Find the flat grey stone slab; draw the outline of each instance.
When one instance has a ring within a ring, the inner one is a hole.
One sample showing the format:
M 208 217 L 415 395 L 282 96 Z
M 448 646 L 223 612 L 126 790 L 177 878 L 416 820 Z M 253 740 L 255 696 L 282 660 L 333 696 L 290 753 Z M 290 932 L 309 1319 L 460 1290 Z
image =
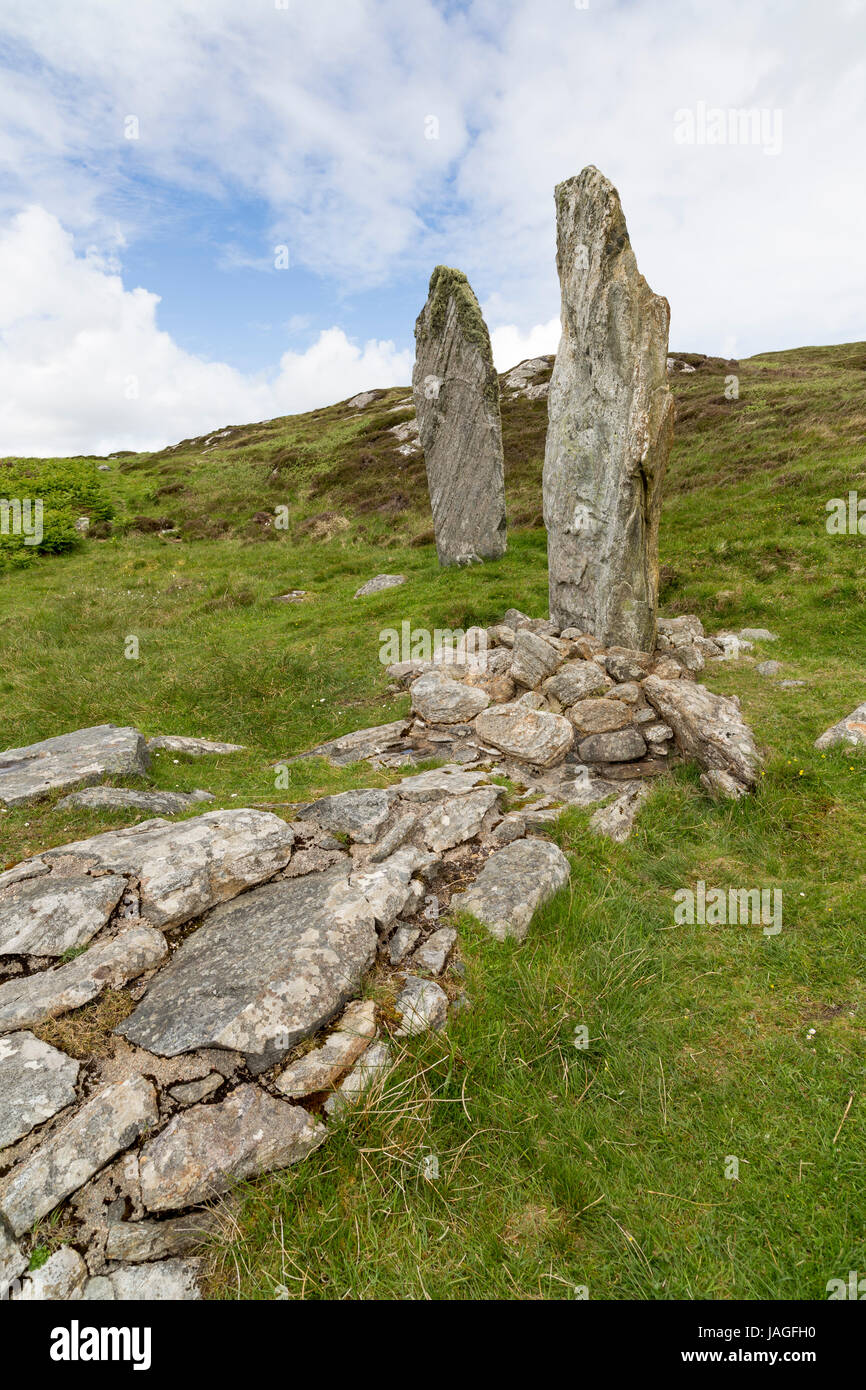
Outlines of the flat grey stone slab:
M 157 750 L 194 756 L 222 755 L 245 751 L 245 746 L 184 736 L 160 735 L 147 740 L 147 745 L 150 750 Z
M 326 1128 L 301 1107 L 274 1098 L 254 1084 L 241 1085 L 221 1104 L 195 1107 L 174 1118 L 162 1132 L 142 1147 L 139 1165 L 142 1200 L 148 1210 L 157 1212 L 195 1205 L 225 1191 L 237 1181 L 297 1163 L 320 1145 L 326 1137 Z
M 396 1032 L 397 1037 L 415 1035 L 429 1030 L 438 1031 L 444 1027 L 447 1020 L 448 1001 L 447 996 L 440 986 L 433 981 L 410 975 L 406 977 L 404 986 L 395 1002 L 395 1009 L 403 1018 Z
M 105 724 L 54 737 L 20 748 L 10 748 L 0 753 L 0 805 L 17 806 L 39 801 L 53 792 L 100 781 L 107 775 L 145 775 L 149 766 L 147 747 L 143 737 L 136 729 Z
M 402 743 L 410 726 L 411 720 L 399 720 L 383 725 L 355 731 L 318 745 L 308 751 L 288 760 L 293 762 L 303 758 L 318 756 L 325 757 L 335 765 L 340 766 L 372 758 Z
M 151 791 L 110 787 L 87 787 L 60 800 L 57 807 L 77 806 L 94 809 L 143 809 L 156 816 L 176 814 L 200 803 L 213 801 L 216 797 L 202 789 L 190 793 L 175 793 L 164 791 Z
M 90 1003 L 107 987 L 118 987 L 162 962 L 169 952 L 163 934 L 152 927 L 138 925 L 125 929 L 109 940 L 93 945 L 80 956 L 65 964 L 21 978 L 13 978 L 0 986 L 0 1034 L 37 1026 L 46 1020 Z
M 374 843 L 388 820 L 393 793 L 380 789 L 364 789 L 348 791 L 321 798 L 300 811 L 297 817 L 299 821 L 311 820 L 333 832 L 347 834 L 356 842 L 370 844 Z
M 198 1283 L 201 1272 L 201 1260 L 174 1258 L 148 1264 L 136 1264 L 120 1266 L 108 1276 L 113 1300 L 142 1302 L 161 1301 L 198 1301 L 202 1297 Z
M 358 990 L 364 973 L 374 959 L 377 941 L 373 911 L 360 891 L 349 886 L 346 871 L 337 867 L 320 874 L 266 884 L 215 910 L 198 930 L 186 939 L 167 966 L 152 980 L 142 1002 L 117 1030 L 136 1044 L 165 1057 L 211 1045 L 242 1052 L 257 1071 L 275 1062 L 303 1038 L 323 1027 Z
M 43 1042 L 27 1030 L 0 1037 L 0 1150 L 16 1141 L 76 1100 L 76 1085 L 80 1064 L 64 1053 Z
M 41 876 L 21 880 L 6 889 L 0 888 L 0 955 L 24 954 L 44 956 L 58 956 L 69 950 L 86 944 L 106 924 L 127 886 L 127 880 L 121 875 L 107 874 L 99 877 L 81 875 L 65 879 Z
M 402 799 L 413 802 L 422 802 L 438 800 L 443 797 L 462 795 L 486 783 L 488 779 L 486 772 L 468 771 L 456 764 L 449 764 L 441 767 L 403 778 L 396 789 Z
M 374 594 L 392 588 L 402 586 L 406 581 L 406 576 L 398 575 L 380 574 L 369 580 L 355 592 L 355 598 Z
M 504 793 L 504 789 L 497 785 L 481 787 L 461 796 L 447 798 L 428 813 L 421 824 L 421 835 L 428 849 L 436 853 L 441 853 L 478 835 L 489 812 L 493 810 Z
M 468 912 L 475 917 L 499 940 L 525 939 L 534 911 L 569 882 L 570 870 L 567 858 L 556 845 L 542 839 L 526 839 L 513 841 L 489 857 L 475 882 L 467 891 L 451 898 L 451 910 Z
M 139 1263 L 187 1254 L 203 1245 L 219 1227 L 219 1219 L 208 1210 L 160 1221 L 124 1221 L 112 1223 L 108 1228 L 104 1255 L 109 1260 L 118 1260 L 130 1263 Z
M 127 828 L 111 831 L 44 852 L 40 858 L 52 865 L 52 876 L 101 870 L 126 875 L 140 881 L 140 911 L 147 922 L 164 929 L 178 925 L 237 895 L 241 891 L 273 876 L 288 864 L 295 836 L 288 825 L 272 813 L 244 808 L 212 811 L 177 824 L 157 818 Z
M 847 716 L 824 732 L 815 742 L 814 747 L 818 750 L 824 750 L 831 747 L 847 744 L 854 745 L 861 745 L 866 744 L 866 701 L 857 707 Z
M 23 1281 L 20 1293 L 16 1295 L 18 1301 L 76 1301 L 81 1299 L 88 1276 L 87 1266 L 79 1253 L 69 1245 L 54 1252 L 40 1268 L 30 1273 Z
M 51 1134 L 31 1156 L 12 1170 L 0 1184 L 0 1212 L 15 1235 L 20 1236 L 64 1199 L 79 1188 L 112 1158 L 135 1141 L 145 1128 L 158 1120 L 156 1093 L 150 1082 L 139 1076 L 101 1089 L 62 1127 Z
M 322 1046 L 306 1054 L 290 1064 L 276 1079 L 276 1088 L 288 1098 L 301 1098 L 328 1089 L 356 1060 L 374 1038 L 376 1030 L 375 1005 L 372 1000 L 350 1002 L 344 1013 L 338 1029 L 331 1033 Z

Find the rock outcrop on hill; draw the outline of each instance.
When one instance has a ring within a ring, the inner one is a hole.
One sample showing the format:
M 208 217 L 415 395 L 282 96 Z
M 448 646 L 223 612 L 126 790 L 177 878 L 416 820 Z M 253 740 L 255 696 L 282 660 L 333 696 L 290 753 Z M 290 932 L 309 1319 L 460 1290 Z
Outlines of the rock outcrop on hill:
M 506 549 L 506 523 L 499 387 L 487 329 L 472 288 L 461 271 L 438 265 L 431 276 L 428 299 L 415 325 L 416 361 L 413 376 L 413 390 L 417 420 L 425 459 L 438 556 L 441 566 L 465 564 L 500 557 Z
M 592 166 L 556 187 L 557 261 L 562 293 L 562 335 L 550 383 L 549 420 L 543 477 L 544 517 L 548 533 L 550 612 L 555 622 L 593 632 L 603 642 L 649 651 L 654 648 L 657 598 L 657 548 L 662 486 L 672 438 L 674 409 L 666 372 L 669 314 L 668 301 L 652 292 L 638 270 L 616 188 Z

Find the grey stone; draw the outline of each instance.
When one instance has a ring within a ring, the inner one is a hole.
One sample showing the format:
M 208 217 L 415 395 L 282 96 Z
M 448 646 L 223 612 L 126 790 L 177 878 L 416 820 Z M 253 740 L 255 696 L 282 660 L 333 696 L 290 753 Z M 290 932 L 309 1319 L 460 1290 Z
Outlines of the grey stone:
M 0 1037 L 0 1150 L 15 1142 L 36 1127 L 75 1101 L 79 1063 L 60 1051 L 39 1040 L 31 1032 L 23 1031 Z
M 515 632 L 533 621 L 530 617 L 521 611 L 515 608 L 509 608 L 504 615 L 502 622 L 506 627 L 510 627 Z
M 600 807 L 592 816 L 589 823 L 590 829 L 593 833 L 609 838 L 618 843 L 624 843 L 631 834 L 636 816 L 642 802 L 650 792 L 644 782 L 629 787 L 609 806 Z
M 518 684 L 534 689 L 555 672 L 563 662 L 563 655 L 542 636 L 538 635 L 527 628 L 522 628 L 515 634 L 511 672 L 512 679 Z
M 105 925 L 127 887 L 126 878 L 109 874 L 100 877 L 78 876 L 71 878 L 56 878 L 51 875 L 22 880 L 8 888 L 0 890 L 0 955 L 21 954 L 55 956 L 84 945 Z
M 658 577 L 657 548 L 662 487 L 673 431 L 674 407 L 666 372 L 669 308 L 666 300 L 654 294 L 638 271 L 616 189 L 592 166 L 557 187 L 557 262 L 562 293 L 562 335 L 550 383 L 549 418 L 543 477 L 545 523 L 547 528 L 551 618 L 562 627 L 577 626 L 603 640 L 649 651 L 655 646 Z
M 150 763 L 144 738 L 136 729 L 106 724 L 76 731 L 21 748 L 10 748 L 0 753 L 0 805 L 12 807 L 39 801 L 54 791 L 92 784 L 101 780 L 107 775 L 145 775 Z
M 356 1060 L 374 1038 L 376 1031 L 375 1003 L 371 999 L 351 1002 L 343 1014 L 338 1028 L 330 1034 L 322 1046 L 304 1055 L 290 1064 L 277 1077 L 275 1083 L 277 1089 L 288 1098 L 301 1098 L 328 1089 Z
M 779 674 L 783 669 L 783 664 L 775 660 L 768 660 L 757 664 L 755 669 L 757 673 L 763 677 L 773 677 Z
M 301 758 L 323 756 L 338 767 L 373 758 L 402 744 L 411 722 L 405 719 L 374 727 L 355 731 L 318 745 L 307 752 L 288 761 L 297 761 Z
M 460 724 L 470 721 L 490 704 L 490 696 L 483 690 L 444 678 L 432 670 L 414 682 L 410 688 L 412 709 L 429 724 L 444 725 Z
M 411 924 L 403 924 L 397 926 L 388 942 L 388 952 L 390 965 L 395 966 L 401 963 L 419 940 L 421 933 L 419 928 Z
M 39 1269 L 30 1273 L 24 1280 L 17 1298 L 23 1301 L 81 1301 L 88 1276 L 87 1266 L 78 1252 L 70 1246 L 64 1246 L 53 1253 Z
M 506 550 L 506 518 L 498 375 L 494 368 L 488 331 L 475 296 L 463 272 L 438 265 L 431 276 L 428 298 L 415 326 L 416 357 L 413 375 L 413 397 L 425 460 L 439 564 L 450 565 L 499 558 Z
M 29 1258 L 24 1254 L 5 1227 L 4 1222 L 0 1218 L 0 1302 L 8 1298 L 15 1283 L 27 1267 Z
M 633 726 L 605 733 L 591 734 L 580 742 L 577 749 L 578 755 L 584 763 L 604 763 L 629 761 L 643 757 L 646 752 L 646 743 L 638 729 Z
M 670 619 L 659 618 L 657 624 L 657 647 L 662 650 L 673 650 L 679 647 L 691 645 L 705 636 L 703 624 L 697 615 L 687 614 Z
M 866 745 L 866 701 L 857 707 L 846 717 L 825 731 L 815 742 L 814 746 L 818 751 L 841 745 Z
M 778 640 L 778 635 L 764 628 L 742 628 L 738 635 L 740 639 L 750 642 L 774 642 Z
M 216 797 L 202 789 L 190 793 L 175 793 L 163 791 L 148 791 L 104 786 L 86 788 L 71 794 L 60 801 L 57 807 L 78 806 L 95 809 L 140 809 L 148 811 L 157 816 L 177 814 L 199 803 L 213 801 Z
M 376 863 L 385 860 L 404 843 L 414 829 L 417 823 L 417 816 L 411 812 L 407 812 L 399 817 L 391 829 L 375 847 L 370 856 L 370 863 Z
M 739 800 L 747 794 L 748 788 L 728 772 L 716 769 L 712 769 L 701 774 L 700 781 L 702 786 L 709 796 L 715 799 Z
M 391 1055 L 389 1046 L 384 1041 L 376 1041 L 365 1048 L 352 1070 L 339 1087 L 326 1101 L 324 1108 L 328 1115 L 338 1114 L 348 1105 L 356 1104 L 373 1085 L 384 1079 L 391 1067 Z
M 160 1221 L 122 1221 L 109 1224 L 105 1246 L 105 1259 L 136 1263 L 147 1262 L 190 1253 L 207 1242 L 210 1237 L 220 1231 L 219 1220 L 211 1211 L 202 1211 Z
M 190 1105 L 198 1103 L 214 1093 L 223 1084 L 224 1078 L 219 1072 L 212 1072 L 205 1077 L 171 1087 L 169 1091 L 170 1097 L 182 1105 Z
M 97 870 L 126 874 L 140 880 L 141 916 L 163 930 L 203 914 L 207 909 L 276 874 L 289 862 L 294 836 L 288 824 L 269 812 L 245 809 L 211 811 L 177 824 L 157 818 L 43 852 L 41 857 L 52 865 L 54 875 Z
M 606 655 L 605 662 L 607 671 L 614 681 L 621 683 L 640 681 L 648 674 L 652 665 L 652 656 L 647 652 L 629 648 L 613 646 Z
M 544 711 L 534 710 L 517 703 L 495 706 L 482 712 L 475 720 L 476 732 L 482 740 L 514 758 L 548 768 L 562 761 L 573 744 L 574 728 L 563 716 Z
M 151 750 L 157 750 L 194 756 L 224 755 L 245 751 L 245 746 L 184 736 L 160 735 L 149 739 L 147 747 Z
M 496 939 L 504 940 L 510 937 L 521 941 L 525 938 L 533 915 L 537 908 L 568 883 L 570 876 L 569 862 L 558 847 L 548 841 L 537 839 L 525 839 L 516 841 L 495 852 L 486 862 L 474 884 L 466 892 L 452 897 L 451 906 L 454 911 L 463 911 L 477 918 Z
M 350 877 L 350 887 L 362 896 L 380 929 L 388 930 L 400 915 L 413 901 L 415 894 L 413 875 L 417 872 L 424 873 L 438 864 L 438 856 L 409 845 L 398 850 L 380 864 L 355 870 Z
M 543 687 L 544 693 L 558 699 L 564 708 L 584 699 L 605 694 L 612 683 L 601 668 L 594 662 L 575 658 L 564 663 L 556 674 L 546 680 Z
M 239 1086 L 223 1103 L 195 1107 L 176 1116 L 160 1134 L 146 1142 L 141 1150 L 139 1164 L 142 1202 L 147 1210 L 156 1212 L 196 1205 L 228 1190 L 235 1182 L 290 1165 L 302 1160 L 325 1140 L 326 1130 L 304 1108 L 271 1097 L 257 1086 L 249 1083 Z
M 129 1040 L 163 1057 L 202 1047 L 220 1047 L 242 1052 L 253 1070 L 261 1070 L 281 1058 L 302 1039 L 325 1025 L 358 989 L 363 975 L 374 960 L 377 942 L 373 912 L 360 889 L 350 886 L 342 866 L 319 875 L 270 883 L 250 891 L 239 900 L 215 909 L 199 929 L 186 939 L 167 965 L 151 982 L 141 1004 L 117 1029 Z
M 503 794 L 503 788 L 489 785 L 461 796 L 449 798 L 435 807 L 424 819 L 421 826 L 421 837 L 430 850 L 439 854 L 478 835 L 488 813 L 498 802 Z
M 510 843 L 524 836 L 526 832 L 526 822 L 522 815 L 515 813 L 509 813 L 489 832 L 488 841 L 493 847 L 498 848 Z
M 433 981 L 410 975 L 406 977 L 404 986 L 395 1002 L 395 1009 L 402 1021 L 396 1032 L 397 1037 L 416 1035 L 429 1030 L 440 1031 L 447 1021 L 448 1002 L 446 993 Z
M 406 575 L 398 575 L 380 574 L 369 580 L 356 591 L 354 597 L 360 597 L 375 594 L 385 590 L 401 586 L 406 583 Z
M 379 789 L 363 789 L 334 794 L 312 803 L 299 812 L 297 819 L 301 821 L 311 820 L 333 832 L 349 835 L 354 841 L 364 844 L 374 844 L 389 818 L 392 796 L 388 791 Z
M 31 1156 L 14 1168 L 0 1184 L 0 1211 L 15 1235 L 22 1235 L 66 1197 L 81 1187 L 113 1157 L 133 1143 L 145 1129 L 158 1121 L 158 1111 L 155 1088 L 140 1075 L 98 1091 L 66 1124 L 49 1135 Z
M 159 964 L 169 953 L 163 934 L 150 926 L 128 927 L 109 940 L 95 944 L 74 960 L 42 972 L 10 980 L 0 986 L 0 1034 L 39 1025 L 48 1019 L 81 1007 L 95 999 L 108 987 L 118 988 L 137 976 Z
M 439 799 L 444 796 L 461 795 L 472 790 L 487 781 L 487 773 L 480 771 L 468 771 L 454 764 L 447 764 L 441 767 L 425 771 L 402 779 L 396 790 L 402 799 L 415 803 L 422 803 Z
M 448 957 L 457 939 L 457 933 L 454 929 L 443 927 L 434 932 L 414 953 L 411 963 L 413 968 L 425 971 L 435 975 L 441 975 Z
M 43 876 L 50 872 L 50 865 L 43 860 L 38 858 L 21 861 L 12 868 L 0 874 L 0 891 L 23 881 Z
M 728 772 L 745 787 L 751 788 L 757 780 L 760 763 L 752 732 L 743 719 L 736 699 L 713 694 L 700 684 L 680 680 L 666 681 L 654 675 L 647 678 L 643 684 L 645 694 L 664 722 L 672 728 L 680 750 L 688 757 L 693 757 L 705 771 L 718 770 Z
M 603 698 L 592 698 L 579 701 L 567 709 L 567 717 L 579 732 L 581 736 L 613 732 L 628 727 L 631 723 L 631 711 L 628 705 L 622 700 Z
M 114 1301 L 114 1290 L 110 1279 L 106 1276 L 94 1276 L 87 1281 L 83 1293 L 83 1301 Z
M 176 1258 L 149 1264 L 121 1266 L 111 1272 L 108 1278 L 116 1301 L 150 1302 L 155 1301 L 196 1301 L 202 1299 L 199 1284 L 201 1273 L 201 1262 L 197 1260 Z

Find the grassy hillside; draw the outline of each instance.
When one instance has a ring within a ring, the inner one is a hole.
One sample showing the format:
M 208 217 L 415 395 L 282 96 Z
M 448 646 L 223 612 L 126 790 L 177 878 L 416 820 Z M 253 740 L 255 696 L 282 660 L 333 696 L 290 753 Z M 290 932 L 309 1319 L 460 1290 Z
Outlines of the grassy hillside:
M 585 1285 L 591 1298 L 824 1297 L 827 1280 L 866 1267 L 864 957 L 866 795 L 863 752 L 814 753 L 814 736 L 866 697 L 864 538 L 827 535 L 825 503 L 854 489 L 866 497 L 866 343 L 761 355 L 735 366 L 687 355 L 696 372 L 673 377 L 679 415 L 660 535 L 664 612 L 697 612 L 708 627 L 768 626 L 782 635 L 771 651 L 804 686 L 783 691 L 745 662 L 726 664 L 706 676 L 711 688 L 738 694 L 768 758 L 758 795 L 737 806 L 707 803 L 689 767 L 655 791 L 626 847 L 589 837 L 586 813 L 570 812 L 555 833 L 573 863 L 572 890 L 542 912 L 524 945 L 500 945 L 465 927 L 460 944 L 472 1008 L 453 1017 L 446 1036 L 413 1042 L 385 1094 L 346 1121 L 332 1142 L 299 1168 L 243 1188 L 213 1264 L 213 1294 L 228 1297 L 427 1297 L 568 1298 Z M 401 715 L 407 697 L 387 695 L 377 633 L 385 626 L 455 627 L 494 621 L 512 604 L 537 615 L 547 611 L 540 485 L 547 402 L 503 398 L 510 551 L 501 561 L 462 571 L 437 570 L 420 453 L 407 458 L 390 429 L 410 417 L 406 388 L 390 390 L 360 413 L 343 404 L 307 415 L 221 430 L 156 454 L 77 461 L 82 484 L 99 495 L 70 494 L 68 514 L 91 514 L 95 534 L 57 555 L 14 557 L 0 575 L 0 747 L 108 720 L 155 732 L 199 734 L 246 744 L 248 752 L 224 760 L 155 759 L 156 786 L 214 791 L 219 806 L 273 803 L 380 780 L 365 767 L 329 771 L 314 762 L 292 764 L 290 792 L 275 792 L 272 762 L 330 736 Z M 784 931 L 772 940 L 749 928 L 673 925 L 673 892 L 701 878 L 711 885 L 784 889 Z M 141 818 L 133 813 L 58 810 L 52 803 L 0 815 L 0 867 L 60 841 Z M 380 570 L 407 574 L 406 586 L 355 601 L 357 585 Z M 0 471 L 0 496 L 10 480 L 47 465 L 17 460 Z M 423 1179 L 423 1154 L 439 1157 L 439 1180 Z M 589 1051 L 574 1048 L 576 1024 L 589 1026 Z M 273 601 L 293 588 L 308 591 L 295 605 Z M 740 1159 L 739 1181 L 724 1177 L 729 1155 Z M 123 655 L 128 635 L 140 639 L 137 661 Z M 739 399 L 726 400 L 725 380 L 739 377 Z

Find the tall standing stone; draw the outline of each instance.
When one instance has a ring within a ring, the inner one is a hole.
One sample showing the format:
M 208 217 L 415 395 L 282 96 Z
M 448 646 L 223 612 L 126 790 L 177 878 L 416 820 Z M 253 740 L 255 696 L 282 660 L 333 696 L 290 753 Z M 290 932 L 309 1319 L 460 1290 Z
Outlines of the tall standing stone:
M 562 334 L 550 385 L 548 430 L 543 477 L 544 515 L 548 536 L 550 615 L 555 623 L 592 632 L 601 642 L 644 650 L 654 649 L 658 579 L 657 549 L 662 487 L 673 433 L 674 408 L 666 373 L 669 315 L 668 301 L 652 292 L 638 270 L 617 191 L 593 166 L 556 187 L 558 269 L 562 296 Z
M 474 294 L 463 272 L 439 265 L 432 274 L 427 301 L 415 324 L 416 358 L 413 380 L 413 392 L 420 437 L 424 451 L 439 563 L 445 566 L 501 557 L 507 547 L 503 457 L 498 378 L 493 364 L 489 333 Z

